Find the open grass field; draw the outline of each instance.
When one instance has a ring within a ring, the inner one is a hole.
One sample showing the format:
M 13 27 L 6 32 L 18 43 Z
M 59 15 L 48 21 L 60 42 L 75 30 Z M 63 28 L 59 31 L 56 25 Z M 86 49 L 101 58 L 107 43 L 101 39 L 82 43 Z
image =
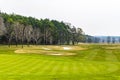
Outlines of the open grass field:
M 10 49 L 7 45 L 1 45 L 0 48 L 0 80 L 120 80 L 120 45 L 112 45 L 92 44 L 79 44 L 81 45 L 71 46 L 31 46 L 29 47 L 25 46 L 22 50 L 20 46 L 16 47 L 12 45 Z

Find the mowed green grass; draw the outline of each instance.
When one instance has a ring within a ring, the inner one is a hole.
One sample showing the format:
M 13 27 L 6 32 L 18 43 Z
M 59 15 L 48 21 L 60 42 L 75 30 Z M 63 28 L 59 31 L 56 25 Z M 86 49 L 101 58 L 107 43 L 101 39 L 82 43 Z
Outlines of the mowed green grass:
M 31 54 L 32 52 L 29 54 L 20 54 L 14 53 L 15 50 L 20 49 L 20 45 L 16 48 L 15 46 L 11 46 L 9 49 L 7 45 L 1 45 L 0 48 L 0 80 L 120 80 L 120 45 L 110 45 L 92 44 L 80 44 L 75 46 L 86 48 L 85 50 L 52 50 L 52 52 L 56 52 L 63 53 L 61 52 L 68 53 L 74 53 L 78 55 L 66 56 L 56 56 L 52 55 L 36 54 Z M 32 50 L 32 48 L 32 47 L 27 48 L 26 45 L 24 49 L 28 48 L 26 49 Z M 39 46 L 41 50 L 41 48 L 43 46 Z M 48 51 L 47 51 L 48 53 L 50 52 Z

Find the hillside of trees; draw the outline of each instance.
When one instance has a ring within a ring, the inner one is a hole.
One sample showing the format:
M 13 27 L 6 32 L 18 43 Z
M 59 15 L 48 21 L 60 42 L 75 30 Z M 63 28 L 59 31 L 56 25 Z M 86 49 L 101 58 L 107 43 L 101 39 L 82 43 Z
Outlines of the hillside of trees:
M 15 14 L 9 14 L 1 12 L 0 13 L 0 44 L 8 44 L 10 46 L 12 44 L 16 45 L 16 47 L 19 43 L 21 45 L 25 44 L 29 46 L 30 44 L 41 45 L 62 45 L 66 44 L 67 45 L 72 44 L 72 45 L 80 43 L 78 42 L 87 43 L 120 43 L 120 37 L 118 36 L 94 36 L 86 35 L 82 29 L 80 28 L 76 28 L 76 27 L 71 25 L 71 23 L 67 23 L 62 21 L 61 22 L 56 20 L 52 20 L 45 18 L 47 19 L 39 19 L 32 17 L 28 17 Z
M 39 45 L 40 44 L 44 45 L 57 44 L 76 44 L 80 42 L 86 42 L 86 36 L 81 28 L 77 28 L 73 26 L 69 23 L 66 23 L 62 21 L 61 22 L 56 20 L 44 19 L 37 19 L 33 17 L 28 17 L 15 14 L 9 14 L 1 12 L 0 13 L 0 44 L 10 44 L 8 45 L 15 44 L 17 46 L 19 44 L 24 45 L 22 44 L 27 44 L 29 47 L 29 44 L 35 44 Z

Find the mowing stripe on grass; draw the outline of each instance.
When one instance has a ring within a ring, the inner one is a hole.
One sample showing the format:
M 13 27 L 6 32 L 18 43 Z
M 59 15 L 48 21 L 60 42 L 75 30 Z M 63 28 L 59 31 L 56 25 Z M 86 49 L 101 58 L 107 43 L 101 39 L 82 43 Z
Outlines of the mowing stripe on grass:
M 14 68 L 16 66 L 21 63 L 25 61 L 25 58 L 24 59 L 21 59 L 17 61 L 14 61 L 14 60 L 13 61 L 10 61 L 10 62 L 8 61 L 7 63 L 1 66 L 0 69 L 2 71 L 4 72 L 11 69 L 11 68 Z M 12 59 L 11 60 L 12 60 Z M 9 62 L 9 63 L 8 63 Z
M 69 74 L 68 66 L 66 61 L 64 62 L 63 63 L 63 64 L 61 68 L 61 74 Z
M 49 66 L 49 69 L 44 70 L 49 73 L 45 73 L 51 75 L 52 75 L 58 72 L 55 72 L 58 70 L 56 69 L 60 69 L 57 67 L 61 65 L 58 64 L 60 63 L 56 61 L 55 60 L 53 64 Z
M 94 56 L 95 58 L 97 54 L 98 54 L 96 50 L 93 51 L 86 55 L 83 59 L 89 60 L 93 60 L 94 58 Z
M 112 63 L 113 64 L 110 63 L 108 64 L 107 65 L 108 69 L 107 67 L 107 72 L 105 73 L 111 73 L 116 71 L 120 69 L 119 68 L 118 64 Z
M 51 72 L 54 66 L 55 64 L 56 66 L 56 61 L 52 61 L 47 67 L 46 66 L 42 72 L 42 74 L 52 75 L 51 74 Z
M 94 74 L 95 73 L 99 73 L 100 72 L 99 67 L 98 69 L 96 65 L 95 67 L 93 63 L 89 63 L 87 64 L 90 71 L 90 72 Z
M 1 56 L 5 58 L 1 60 L 0 58 L 0 61 L 3 61 L 1 62 L 0 63 L 0 65 L 10 64 L 19 60 L 20 58 L 21 60 L 21 57 L 9 56 L 8 55 L 6 59 L 6 56 Z
M 21 72 L 21 70 L 25 72 L 22 73 L 26 74 L 30 74 L 30 71 L 35 68 L 33 67 L 38 65 L 36 64 L 40 62 L 37 60 L 33 60 L 34 64 L 33 62 L 32 64 L 30 60 L 29 62 L 25 67 L 20 69 Z M 20 71 L 19 73 L 21 73 Z
M 88 65 L 91 63 L 85 63 L 84 66 L 85 73 L 86 72 L 89 74 L 93 74 L 93 68 L 92 67 L 94 66 Z
M 113 52 L 114 51 L 105 51 L 107 52 L 106 55 L 106 61 L 113 61 L 118 62 L 119 61 L 117 57 Z
M 32 65 L 27 66 L 25 72 L 27 72 L 24 74 L 28 74 L 27 73 L 30 74 L 31 74 L 31 72 L 38 68 L 39 66 L 40 68 L 40 64 L 41 66 L 44 62 L 45 64 L 45 61 L 41 61 L 37 60 L 33 63 L 30 64 Z
M 77 62 L 73 62 L 71 66 L 72 70 L 72 74 L 79 74 L 79 67 L 80 67 Z
M 43 60 L 45 61 L 39 61 L 41 62 L 37 64 L 39 65 L 35 66 L 36 67 L 29 72 L 32 74 L 36 74 L 37 72 L 41 72 L 41 71 L 44 66 L 45 65 L 50 61 L 47 60 Z
M 52 65 L 53 68 L 53 66 L 55 62 L 56 61 L 48 61 L 47 63 L 42 66 L 40 70 L 42 71 L 38 72 L 35 73 L 40 75 L 44 74 L 48 75 L 47 72 L 48 74 L 47 70 L 48 71 Z
M 84 63 L 81 63 L 81 69 L 83 69 L 83 73 L 86 73 L 91 74 L 91 70 L 90 72 L 88 65 Z
M 35 59 L 31 59 L 27 61 L 26 62 L 26 63 L 18 66 L 20 70 L 17 70 L 21 72 L 21 71 L 28 72 L 25 70 L 31 70 L 28 68 L 32 68 L 40 61 Z M 33 63 L 32 64 L 32 62 L 33 62 Z
M 99 72 L 95 74 L 106 74 L 104 73 L 108 70 L 107 69 L 106 63 L 94 63 L 94 65 L 99 71 Z
M 53 67 L 51 67 L 50 75 L 55 75 L 60 73 L 58 72 L 60 68 L 61 64 L 61 62 L 56 61 Z
M 84 69 L 84 67 L 82 62 L 78 63 L 76 62 L 77 65 L 76 65 L 78 68 L 78 74 L 82 74 L 84 71 L 83 67 Z M 75 66 L 75 65 L 74 64 L 74 66 Z
M 22 59 L 18 61 L 15 61 L 17 62 L 10 65 L 6 67 L 8 68 L 4 68 L 4 71 L 10 73 L 8 74 L 19 73 L 17 72 L 21 69 L 19 68 L 24 68 L 25 67 L 28 62 L 29 64 L 30 58 L 29 60 L 25 58 L 22 60 Z
M 56 63 L 54 67 L 55 69 L 52 70 L 54 71 L 51 71 L 52 75 L 60 75 L 61 73 L 61 69 L 63 65 L 63 62 L 57 62 L 59 63 Z M 57 64 L 57 67 L 56 65 Z
M 67 75 L 72 75 L 73 73 L 73 65 L 74 61 L 73 63 L 70 62 L 72 61 L 68 62 L 68 72 L 69 74 Z

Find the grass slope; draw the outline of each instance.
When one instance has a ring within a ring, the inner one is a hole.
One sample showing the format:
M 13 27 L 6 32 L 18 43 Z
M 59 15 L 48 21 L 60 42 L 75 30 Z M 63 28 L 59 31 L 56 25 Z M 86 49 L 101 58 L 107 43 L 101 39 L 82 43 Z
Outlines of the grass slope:
M 14 53 L 15 50 L 20 49 L 20 46 L 16 48 L 17 47 L 13 46 L 10 48 L 6 47 L 8 46 L 2 45 L 0 47 L 0 80 L 120 80 L 120 45 L 101 45 L 97 44 L 88 45 L 83 44 L 81 45 L 77 45 L 77 47 L 82 47 L 87 49 L 83 50 L 78 50 L 80 49 L 74 50 L 64 50 L 60 49 L 60 50 L 55 49 L 55 51 L 53 48 L 51 52 L 68 53 L 74 53 L 78 55 L 64 56 L 55 56 L 51 55 L 35 54 L 18 54 Z M 29 51 L 31 49 L 32 51 L 33 47 L 29 47 Z M 39 46 L 39 48 L 37 47 L 38 51 L 41 47 L 43 46 Z M 26 47 L 23 49 L 28 49 L 28 47 Z M 48 53 L 50 52 L 48 51 L 47 51 Z

